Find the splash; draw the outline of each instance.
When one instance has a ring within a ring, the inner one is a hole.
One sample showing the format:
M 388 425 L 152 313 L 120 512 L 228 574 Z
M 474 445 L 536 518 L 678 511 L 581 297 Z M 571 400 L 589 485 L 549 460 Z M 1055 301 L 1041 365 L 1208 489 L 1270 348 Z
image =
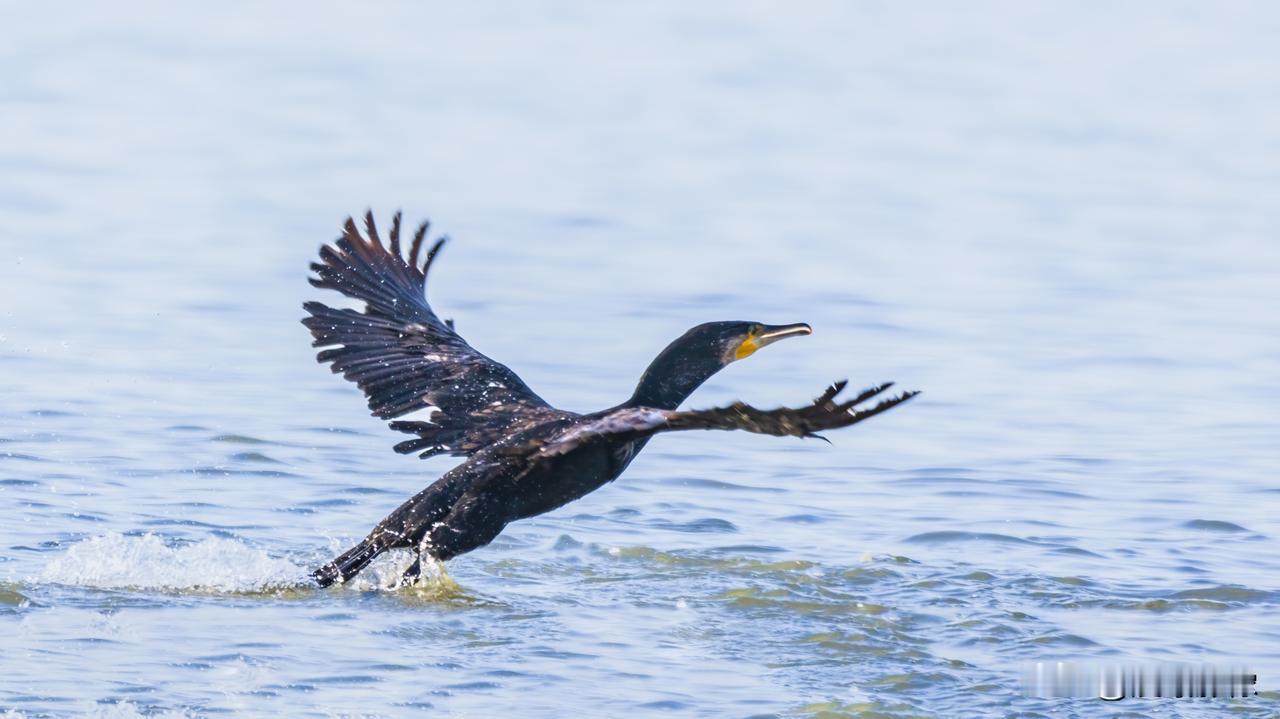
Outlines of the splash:
M 43 582 L 100 588 L 213 591 L 230 593 L 268 591 L 298 586 L 306 573 L 305 569 L 285 559 L 273 558 L 264 551 L 233 540 L 214 537 L 189 544 L 171 545 L 157 535 L 130 536 L 111 533 L 81 541 L 48 564 L 38 579 Z
M 403 573 L 413 561 L 414 555 L 406 551 L 392 551 L 375 561 L 354 579 L 342 586 L 357 591 L 399 592 L 403 597 L 425 600 L 451 600 L 468 598 L 466 592 L 446 571 L 444 563 L 429 558 L 425 561 L 417 578 L 407 584 L 402 581 Z

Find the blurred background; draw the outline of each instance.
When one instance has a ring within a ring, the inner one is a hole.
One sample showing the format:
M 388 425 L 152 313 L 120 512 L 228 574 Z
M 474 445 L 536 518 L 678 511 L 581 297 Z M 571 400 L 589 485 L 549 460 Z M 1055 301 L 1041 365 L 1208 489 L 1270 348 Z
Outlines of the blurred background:
M 1268 716 L 1280 673 L 1279 521 L 1280 413 L 1280 11 L 1269 3 L 808 3 L 384 5 L 5 6 L 0 40 L 0 626 L 0 710 L 13 714 L 393 716 L 428 708 L 456 715 L 908 716 L 1118 714 L 1112 707 L 1020 697 L 1017 665 L 1079 657 L 1252 663 L 1268 696 L 1234 703 L 1239 716 Z M 552 404 L 586 412 L 623 400 L 654 353 L 691 325 L 716 318 L 812 323 L 815 336 L 773 347 L 719 374 L 688 402 L 697 408 L 739 399 L 763 406 L 804 401 L 841 376 L 863 387 L 889 378 L 926 392 L 911 404 L 823 443 L 704 433 L 661 437 L 618 482 L 558 512 L 512 526 L 495 544 L 451 564 L 462 594 L 381 591 L 371 583 L 322 593 L 289 585 L 452 465 L 393 455 L 394 434 L 368 415 L 359 392 L 315 363 L 299 305 L 323 295 L 306 284 L 307 264 L 347 217 L 369 208 L 386 224 L 397 208 L 455 238 L 432 271 L 431 302 L 475 347 L 509 365 Z M 1141 707 L 1158 716 L 1216 716 L 1223 704 Z

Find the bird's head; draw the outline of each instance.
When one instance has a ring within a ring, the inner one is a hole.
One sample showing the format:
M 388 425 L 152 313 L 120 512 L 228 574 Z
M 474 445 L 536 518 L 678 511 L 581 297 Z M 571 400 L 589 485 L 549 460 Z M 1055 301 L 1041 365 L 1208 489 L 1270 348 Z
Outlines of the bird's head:
M 731 363 L 749 356 L 761 348 L 785 338 L 811 334 L 813 330 L 806 324 L 769 325 L 757 322 L 732 321 L 702 323 L 692 328 L 667 346 L 653 361 L 643 375 L 629 403 L 634 406 L 641 405 L 674 409 L 707 379 Z
M 745 358 L 764 347 L 785 338 L 812 334 L 812 329 L 808 324 L 802 323 L 779 325 L 769 325 L 757 322 L 735 321 L 722 321 L 701 324 L 688 331 L 678 342 L 690 353 L 706 353 L 718 360 L 721 367 Z

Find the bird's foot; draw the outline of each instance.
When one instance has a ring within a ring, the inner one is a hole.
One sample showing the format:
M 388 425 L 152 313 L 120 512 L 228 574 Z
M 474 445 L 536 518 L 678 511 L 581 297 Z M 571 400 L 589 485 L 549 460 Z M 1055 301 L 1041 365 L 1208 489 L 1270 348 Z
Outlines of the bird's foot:
M 414 587 L 428 589 L 434 591 L 443 589 L 448 590 L 460 589 L 458 585 L 447 572 L 444 562 L 436 558 L 424 548 L 420 548 L 418 553 L 413 562 L 403 573 L 400 582 L 400 587 Z
M 422 570 L 422 562 L 421 555 L 417 555 L 413 562 L 402 574 L 400 581 L 400 586 L 410 586 L 414 584 L 420 579 Z

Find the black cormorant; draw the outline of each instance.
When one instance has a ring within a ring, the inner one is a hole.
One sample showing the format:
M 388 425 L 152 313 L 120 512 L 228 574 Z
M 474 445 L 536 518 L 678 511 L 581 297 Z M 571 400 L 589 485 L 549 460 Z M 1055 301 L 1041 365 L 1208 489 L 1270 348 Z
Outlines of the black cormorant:
M 630 398 L 614 407 L 585 415 L 554 408 L 532 391 L 513 371 L 472 348 L 432 310 L 425 298 L 426 273 L 446 239 L 437 240 L 418 263 L 428 224 L 419 227 L 405 256 L 400 243 L 401 215 L 396 213 L 385 246 L 369 212 L 364 238 L 349 218 L 342 237 L 320 250 L 320 262 L 311 264 L 313 286 L 336 290 L 365 304 L 363 311 L 332 308 L 316 301 L 303 304 L 310 316 L 303 320 L 321 351 L 317 359 L 362 388 L 374 415 L 387 420 L 432 407 L 428 421 L 392 421 L 390 427 L 417 437 L 397 444 L 394 450 L 426 457 L 445 453 L 468 458 L 384 518 L 363 541 L 311 574 L 321 587 L 350 579 L 382 552 L 395 548 L 417 549 L 419 559 L 404 573 L 407 581 L 420 573 L 422 553 L 442 561 L 490 543 L 510 521 L 545 513 L 583 496 L 618 477 L 654 433 L 696 429 L 740 430 L 782 436 L 814 437 L 820 431 L 848 426 L 890 409 L 917 394 L 909 391 L 860 410 L 858 406 L 888 389 L 891 383 L 875 386 L 850 399 L 837 399 L 846 383 L 836 382 L 808 406 L 764 411 L 741 403 L 702 411 L 677 411 L 683 400 L 721 368 L 783 338 L 811 334 L 808 324 L 769 325 L 740 321 L 711 322 L 695 326 L 664 349 L 647 368 Z

